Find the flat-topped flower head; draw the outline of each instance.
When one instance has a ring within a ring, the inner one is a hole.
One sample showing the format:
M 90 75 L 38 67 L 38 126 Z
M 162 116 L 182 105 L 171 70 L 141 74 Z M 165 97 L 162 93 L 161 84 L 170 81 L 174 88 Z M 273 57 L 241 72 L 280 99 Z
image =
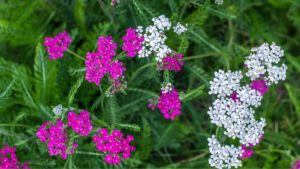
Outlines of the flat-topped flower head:
M 69 35 L 67 35 L 66 31 L 63 31 L 63 33 L 58 33 L 58 35 L 54 35 L 56 36 L 52 39 L 51 37 L 46 37 L 45 40 L 44 45 L 49 48 L 45 49 L 50 53 L 49 58 L 56 60 L 55 59 L 63 56 L 63 51 L 67 50 L 67 48 L 72 41 Z
M 182 54 L 174 54 L 174 56 L 173 57 L 169 56 L 168 56 L 161 61 L 163 62 L 159 62 L 158 65 L 158 66 L 163 68 L 160 70 L 164 70 L 166 67 L 169 70 L 173 70 L 180 71 L 182 66 L 183 66 Z
M 30 167 L 26 167 L 29 165 L 27 161 L 21 166 L 21 164 L 15 164 L 19 161 L 18 160 L 16 157 L 15 150 L 16 152 L 16 147 L 10 148 L 11 147 L 7 145 L 9 144 L 4 143 L 4 145 L 5 149 L 1 149 L 0 152 L 1 156 L 0 157 L 0 168 L 3 169 L 19 168 L 22 167 L 22 169 L 31 169 Z M 7 155 L 9 156 L 7 157 L 4 156 L 8 156 Z M 9 155 L 7 154 L 11 154 Z M 3 157 L 1 157 L 2 155 Z
M 177 115 L 181 114 L 181 107 L 180 98 L 178 97 L 178 93 L 174 88 L 174 86 L 172 86 L 172 89 L 168 89 L 167 93 L 165 90 L 161 90 L 162 94 L 160 95 L 159 99 L 154 99 L 148 103 L 148 107 L 152 107 L 151 108 L 153 111 L 157 106 L 160 110 L 162 114 L 163 113 L 164 114 L 164 118 L 174 120 Z
M 74 132 L 79 133 L 85 137 L 91 131 L 93 127 L 92 125 L 92 121 L 90 121 L 89 116 L 89 112 L 85 111 L 81 111 L 79 116 L 72 111 L 68 113 L 68 119 L 69 123 L 67 123 L 68 128 L 69 127 L 71 127 L 76 131 Z
M 135 150 L 135 147 L 129 145 L 130 142 L 134 140 L 133 136 L 129 135 L 125 138 L 127 139 L 123 138 L 123 133 L 117 130 L 114 130 L 110 135 L 108 132 L 105 128 L 100 129 L 102 130 L 98 130 L 99 135 L 97 135 L 93 136 L 93 142 L 96 143 L 96 147 L 98 151 L 102 151 L 105 153 L 111 153 L 105 156 L 105 162 L 110 163 L 116 164 L 120 164 L 121 158 L 117 155 L 121 153 L 122 153 L 122 158 L 124 159 L 129 158 L 130 154 L 130 152 Z
M 258 78 L 262 75 L 265 75 L 264 80 L 265 80 L 267 85 L 271 85 L 273 83 L 277 84 L 279 79 L 280 80 L 285 80 L 286 76 L 286 74 L 287 66 L 283 63 L 281 67 L 271 65 L 274 63 L 278 64 L 280 60 L 280 56 L 281 58 L 284 54 L 284 51 L 280 49 L 280 47 L 275 45 L 274 41 L 271 46 L 270 44 L 271 49 L 269 48 L 269 44 L 267 43 L 262 44 L 260 47 L 256 47 L 251 49 L 252 50 L 250 51 L 255 52 L 246 57 L 246 59 L 245 64 L 248 69 L 246 76 L 250 77 L 252 81 L 253 81 Z M 267 73 L 267 75 L 264 74 Z
M 74 143 L 70 152 L 66 153 L 66 152 L 68 145 L 67 130 L 63 129 L 65 125 L 62 123 L 61 119 L 58 119 L 55 126 L 55 124 L 53 124 L 49 127 L 51 128 L 47 128 L 47 125 L 49 125 L 51 121 L 47 122 L 44 123 L 41 127 L 36 134 L 37 137 L 41 139 L 40 140 L 44 142 L 48 142 L 48 148 L 49 148 L 48 152 L 50 155 L 51 156 L 60 154 L 63 159 L 66 159 L 68 154 L 74 153 L 74 147 L 75 149 L 78 145 Z
M 122 50 L 127 51 L 127 56 L 134 57 L 138 51 L 139 52 L 142 48 L 141 44 L 143 41 L 143 36 L 137 34 L 135 29 L 129 28 L 126 32 L 128 33 L 124 36 L 122 38 L 125 42 L 123 44 Z M 140 31 L 139 29 L 138 31 Z
M 178 35 L 188 30 L 187 29 L 188 24 L 187 24 L 184 26 L 180 24 L 180 23 L 179 21 L 175 27 L 173 27 L 175 33 L 179 34 Z

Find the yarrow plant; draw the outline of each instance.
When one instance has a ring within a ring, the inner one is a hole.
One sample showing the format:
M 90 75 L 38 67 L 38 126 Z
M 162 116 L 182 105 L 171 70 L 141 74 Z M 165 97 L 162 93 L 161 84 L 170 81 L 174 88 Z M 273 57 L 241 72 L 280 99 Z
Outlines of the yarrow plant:
M 69 123 L 67 123 L 68 128 L 69 127 L 71 127 L 76 131 L 74 132 L 79 133 L 85 137 L 88 133 L 92 131 L 93 127 L 92 125 L 92 121 L 90 121 L 89 116 L 89 112 L 85 111 L 80 112 L 80 116 L 79 116 L 72 111 L 68 113 L 68 119 Z
M 143 36 L 137 34 L 135 29 L 130 28 L 126 31 L 127 33 L 127 35 L 122 37 L 123 40 L 125 41 L 123 45 L 122 50 L 126 51 L 128 56 L 133 57 L 135 56 L 137 52 L 138 52 L 142 49 L 141 44 L 143 41 Z
M 299 169 L 300 167 L 300 159 L 297 159 L 297 161 L 296 159 L 294 163 L 295 164 L 291 163 L 291 169 Z M 300 158 L 300 156 L 298 157 Z
M 247 65 L 248 71 L 246 75 L 250 77 L 253 82 L 251 85 L 240 86 L 240 80 L 243 78 L 242 71 L 233 72 L 229 71 L 225 72 L 221 70 L 215 73 L 216 78 L 210 82 L 211 85 L 209 94 L 217 94 L 218 99 L 214 101 L 213 106 L 209 108 L 208 115 L 209 113 L 212 122 L 220 127 L 224 127 L 226 130 L 224 134 L 234 139 L 239 138 L 241 144 L 245 145 L 244 147 L 234 148 L 233 144 L 230 149 L 228 146 L 222 146 L 216 138 L 214 134 L 212 138 L 208 138 L 209 144 L 209 150 L 212 155 L 209 160 L 209 164 L 217 168 L 230 167 L 237 167 L 242 165 L 240 160 L 236 157 L 242 157 L 245 152 L 245 146 L 254 145 L 259 143 L 260 139 L 264 133 L 263 128 L 266 124 L 263 117 L 260 122 L 256 121 L 253 115 L 254 111 L 251 105 L 256 107 L 261 104 L 262 96 L 267 89 L 262 82 L 255 81 L 255 79 L 259 77 L 266 72 L 263 65 L 267 65 L 269 74 L 265 79 L 267 85 L 271 84 L 269 81 L 277 83 L 279 79 L 284 80 L 287 67 L 284 65 L 280 68 L 271 65 L 279 62 L 279 57 L 282 56 L 283 52 L 274 42 L 271 46 L 272 50 L 270 50 L 268 44 L 264 43 L 261 47 L 252 49 L 252 51 L 256 51 L 258 54 L 253 54 L 249 57 L 246 58 L 245 64 Z M 230 98 L 225 98 L 233 94 L 235 94 Z M 249 156 L 249 152 L 245 153 Z
M 152 99 L 152 101 L 149 101 L 148 106 L 149 108 L 150 106 L 153 111 L 156 108 L 154 107 L 158 107 L 161 112 L 162 113 L 164 114 L 164 118 L 169 119 L 170 117 L 173 122 L 174 118 L 180 114 L 181 114 L 181 106 L 180 99 L 178 96 L 178 92 L 174 89 L 174 85 L 170 90 L 170 84 L 165 85 L 165 82 L 161 90 L 162 94 L 159 97 L 159 99 Z
M 58 33 L 58 35 L 54 35 L 56 36 L 52 39 L 51 37 L 46 37 L 45 40 L 44 44 L 47 48 L 48 46 L 47 50 L 49 53 L 50 54 L 49 57 L 50 58 L 55 60 L 56 58 L 63 57 L 63 51 L 67 50 L 67 48 L 72 41 L 69 35 L 67 35 L 66 31 L 63 31 L 63 33 Z
M 116 164 L 120 164 L 120 163 L 121 158 L 117 155 L 122 152 L 122 158 L 124 159 L 129 158 L 130 154 L 130 152 L 135 150 L 135 146 L 130 146 L 129 143 L 135 139 L 130 135 L 128 135 L 125 140 L 125 138 L 123 138 L 123 133 L 117 130 L 114 130 L 110 135 L 109 133 L 105 128 L 101 128 L 103 129 L 97 131 L 101 135 L 97 135 L 93 136 L 93 142 L 96 143 L 96 147 L 98 151 L 102 151 L 105 153 L 109 152 L 112 153 L 105 156 L 105 162 L 110 163 Z
M 61 119 L 58 119 L 55 126 L 55 124 L 50 125 L 51 121 L 45 122 L 41 127 L 36 134 L 36 136 L 41 139 L 40 140 L 44 142 L 48 142 L 48 146 L 49 150 L 48 151 L 51 156 L 61 154 L 62 159 L 66 159 L 68 154 L 74 153 L 74 150 L 78 145 L 74 142 L 70 151 L 71 152 L 66 152 L 69 145 L 68 130 L 64 129 L 65 127 Z M 72 127 L 72 128 L 75 132 L 80 134 L 84 136 L 85 137 L 92 130 L 93 126 L 91 125 L 92 123 L 89 119 L 89 112 L 85 111 L 81 111 L 79 116 L 72 111 L 68 113 L 68 120 L 67 127 Z
M 16 149 L 15 147 L 11 148 L 7 145 L 9 144 L 4 143 L 4 145 L 5 149 L 1 149 L 0 152 L 1 156 L 0 157 L 0 168 L 3 169 L 19 168 L 21 167 L 23 169 L 32 169 L 29 167 L 25 167 L 29 165 L 27 161 L 21 166 L 21 164 L 15 164 L 19 161 L 18 160 L 15 153 Z M 9 153 L 10 155 L 10 159 L 7 157 L 6 157 Z
M 167 18 L 163 15 L 162 15 L 157 18 L 153 18 L 152 20 L 154 23 L 154 25 L 150 25 L 150 26 L 146 28 L 145 34 L 143 35 L 144 39 L 144 41 L 142 44 L 142 50 L 139 51 L 139 55 L 138 56 L 142 58 L 144 57 L 148 57 L 153 51 L 156 55 L 155 60 L 159 62 L 160 62 L 172 52 L 172 51 L 166 44 L 165 46 L 165 41 L 167 38 L 164 33 L 165 30 L 170 30 L 171 26 L 171 21 L 170 23 L 169 18 Z M 178 22 L 176 27 L 174 27 L 174 31 L 179 34 L 188 30 L 179 23 Z M 140 36 L 141 36 L 143 31 L 141 26 L 139 26 L 137 30 L 137 33 L 138 31 Z
M 78 145 L 74 143 L 70 152 L 66 152 L 68 145 L 69 139 L 68 141 L 67 134 L 67 130 L 65 129 L 63 129 L 65 125 L 62 123 L 61 119 L 58 119 L 56 123 L 57 126 L 54 125 L 56 124 L 51 125 L 50 128 L 46 128 L 51 122 L 52 121 L 45 122 L 41 127 L 36 134 L 37 137 L 40 138 L 41 141 L 46 142 L 48 141 L 48 146 L 49 150 L 48 151 L 51 156 L 60 154 L 61 156 L 61 158 L 66 159 L 68 154 L 74 153 L 74 147 L 75 149 Z

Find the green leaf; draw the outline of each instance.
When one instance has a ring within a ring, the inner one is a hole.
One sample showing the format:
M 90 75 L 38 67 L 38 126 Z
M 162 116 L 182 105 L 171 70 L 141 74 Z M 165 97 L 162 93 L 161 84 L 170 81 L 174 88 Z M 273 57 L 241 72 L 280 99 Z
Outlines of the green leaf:
M 15 79 L 5 88 L 0 87 L 0 102 L 6 99 L 8 99 L 11 94 L 10 88 L 12 87 L 15 81 Z
M 67 153 L 69 153 L 72 149 L 74 143 L 75 135 L 75 130 L 72 130 L 68 132 L 71 132 L 69 136 L 68 146 L 66 152 Z
M 94 102 L 91 108 L 93 110 L 94 110 L 100 105 L 102 100 L 105 98 L 105 93 L 102 93 Z
M 180 98 L 181 101 L 186 101 L 191 100 L 195 98 L 201 94 L 203 93 L 204 85 L 202 85 L 197 88 L 193 90 L 192 90 L 186 94 L 185 93 L 184 97 Z
M 141 153 L 140 159 L 143 160 L 147 160 L 149 157 L 152 150 L 151 132 L 151 129 L 148 122 L 145 120 L 143 120 L 143 129 L 141 143 L 141 151 L 140 155 Z
M 236 18 L 236 16 L 232 14 L 228 13 L 224 12 L 226 11 L 221 11 L 221 9 L 214 9 L 211 7 L 205 7 L 206 6 L 205 5 L 198 3 L 194 2 L 190 2 L 193 4 L 197 6 L 203 7 L 208 10 L 213 14 L 221 18 L 234 19 Z
M 86 27 L 85 14 L 84 8 L 85 4 L 84 5 L 84 0 L 76 0 L 75 6 L 74 9 L 74 14 L 76 22 L 80 30 L 80 33 L 84 36 L 86 35 L 87 31 Z
M 98 119 L 93 119 L 92 122 L 93 125 L 97 125 L 97 126 L 105 128 L 110 132 L 112 131 L 110 127 L 107 123 L 102 120 Z
M 20 112 L 14 120 L 14 123 L 18 122 L 20 120 L 29 115 L 29 114 L 25 112 L 21 112 L 21 114 Z
M 284 83 L 285 86 L 288 92 L 289 96 L 292 100 L 294 104 L 296 113 L 297 113 L 298 118 L 300 118 L 300 109 L 299 102 L 297 100 L 296 96 L 295 96 L 293 91 L 292 91 L 291 87 L 288 83 Z
M 146 94 L 155 98 L 159 98 L 159 95 L 153 92 L 151 92 L 147 90 L 135 88 L 128 88 L 125 90 L 130 91 L 140 92 Z
M 165 138 L 166 140 L 167 136 L 173 127 L 174 125 L 174 123 L 173 123 L 170 125 L 169 126 L 165 131 L 163 135 L 164 136 L 161 136 L 159 141 L 158 142 L 155 147 L 155 150 L 158 150 L 161 146 L 162 148 L 164 141 L 165 143 Z
M 38 44 L 36 47 L 36 55 L 34 61 L 35 79 L 37 81 L 36 90 L 38 95 L 40 95 L 39 99 L 43 104 L 45 101 L 46 91 L 47 83 L 48 85 L 47 78 L 47 62 L 48 58 L 46 58 L 45 54 L 45 50 L 41 44 L 42 43 L 38 43 Z
M 76 82 L 77 83 L 73 85 L 71 89 L 67 98 L 67 100 L 69 104 L 69 107 L 73 102 L 74 96 L 76 93 L 78 89 L 82 83 L 84 78 L 84 76 L 82 76 L 78 78 Z
M 140 131 L 140 127 L 138 125 L 134 124 L 125 124 L 115 123 L 115 126 L 118 127 L 131 130 L 132 131 L 138 131 L 139 132 Z

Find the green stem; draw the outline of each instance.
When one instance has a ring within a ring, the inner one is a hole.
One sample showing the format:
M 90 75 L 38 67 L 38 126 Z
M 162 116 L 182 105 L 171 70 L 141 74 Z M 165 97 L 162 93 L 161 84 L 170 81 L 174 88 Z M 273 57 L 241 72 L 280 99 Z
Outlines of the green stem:
M 183 52 L 182 51 L 182 47 L 185 37 L 185 31 L 183 37 L 183 38 L 181 43 L 179 53 Z
M 157 63 L 150 63 L 148 64 L 143 66 L 136 70 L 134 74 L 128 83 L 129 84 L 135 77 L 139 71 L 145 68 L 150 66 L 157 65 Z
M 117 55 L 112 61 L 111 63 L 118 59 L 118 57 L 122 56 L 126 51 L 123 51 Z
M 7 131 L 0 128 L 0 133 L 4 134 L 5 135 L 16 137 L 30 141 L 35 144 L 37 145 L 37 144 L 36 140 L 33 139 L 29 137 L 22 135 L 14 133 L 11 133 Z
M 0 126 L 14 126 L 23 127 L 27 128 L 36 129 L 36 128 L 30 126 L 19 124 L 0 124 Z
M 216 138 L 219 142 L 219 127 L 217 127 L 216 134 Z
M 81 59 L 86 61 L 87 59 L 84 58 L 76 54 L 68 49 L 66 51 Z
M 186 57 L 181 60 L 187 60 L 201 58 L 215 55 L 221 55 L 224 53 L 208 53 L 210 54 L 205 54 L 193 56 Z
M 107 15 L 113 24 L 114 20 L 113 16 L 109 13 L 104 4 L 102 0 L 98 0 L 98 1 L 100 5 L 100 6 L 106 15 Z

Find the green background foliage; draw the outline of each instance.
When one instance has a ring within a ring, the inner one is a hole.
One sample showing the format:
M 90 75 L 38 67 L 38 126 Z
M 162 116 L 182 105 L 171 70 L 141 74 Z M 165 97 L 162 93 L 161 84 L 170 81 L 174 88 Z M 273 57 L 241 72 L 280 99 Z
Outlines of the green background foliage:
M 31 168 L 182 168 L 209 168 L 207 138 L 216 132 L 217 126 L 210 123 L 207 111 L 216 97 L 208 94 L 209 84 L 217 70 L 241 70 L 246 56 L 250 55 L 250 49 L 266 42 L 270 44 L 274 42 L 286 52 L 282 60 L 288 67 L 286 81 L 271 86 L 263 98 L 262 105 L 256 108 L 256 118 L 265 117 L 267 125 L 264 129 L 264 137 L 258 146 L 253 147 L 254 154 L 248 159 L 243 160 L 243 168 L 287 168 L 300 155 L 300 109 L 299 105 L 300 89 L 299 85 L 300 61 L 300 0 L 224 0 L 223 4 L 217 7 L 212 0 L 121 0 L 112 7 L 109 0 L 0 0 L 0 144 L 3 149 L 5 143 L 15 146 L 19 162 L 28 161 Z M 104 94 L 108 86 L 104 77 L 99 86 L 84 80 L 84 62 L 65 51 L 64 56 L 55 60 L 50 59 L 43 42 L 45 37 L 53 37 L 59 32 L 66 30 L 73 40 L 68 49 L 83 57 L 89 52 L 95 52 L 99 36 L 111 36 L 117 45 L 117 53 L 122 52 L 123 37 L 129 27 L 134 28 L 153 24 L 151 19 L 162 14 L 169 18 L 174 26 L 179 21 L 183 24 L 188 23 L 188 30 L 184 37 L 171 31 L 166 32 L 167 39 L 166 44 L 172 49 L 179 51 L 183 54 L 184 66 L 180 72 L 168 72 L 170 81 L 174 80 L 175 90 L 188 94 L 194 92 L 191 98 L 185 98 L 182 102 L 182 113 L 173 121 L 165 119 L 158 109 L 154 111 L 147 107 L 149 99 L 158 97 L 160 92 L 160 83 L 164 81 L 166 74 L 155 71 L 155 67 L 139 68 L 150 63 L 151 58 L 127 58 L 122 61 L 126 69 L 125 73 L 128 84 L 127 95 L 120 93 L 111 98 L 106 98 Z M 123 160 L 119 166 L 105 163 L 103 153 L 97 151 L 90 134 L 85 138 L 72 135 L 78 145 L 73 154 L 66 160 L 48 154 L 46 144 L 40 141 L 35 135 L 41 124 L 54 118 L 52 108 L 59 104 L 88 110 L 93 116 L 94 133 L 101 127 L 113 127 L 119 129 L 126 135 L 133 135 L 135 139 L 132 143 L 136 148 L 129 159 Z M 238 146 L 238 141 L 222 137 L 224 144 L 234 144 Z

